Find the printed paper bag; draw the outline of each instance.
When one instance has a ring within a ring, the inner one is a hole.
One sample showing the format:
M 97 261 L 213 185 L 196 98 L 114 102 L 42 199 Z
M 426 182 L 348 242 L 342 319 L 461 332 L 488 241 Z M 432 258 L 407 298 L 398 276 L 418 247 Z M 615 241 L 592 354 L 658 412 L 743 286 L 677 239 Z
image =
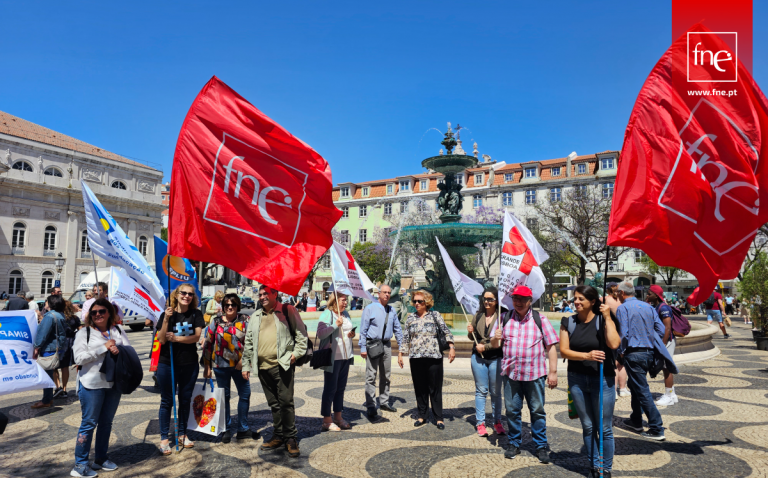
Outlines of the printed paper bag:
M 224 389 L 214 388 L 212 379 L 201 384 L 196 384 L 192 396 L 192 401 L 187 426 L 187 431 L 196 431 L 216 436 L 226 430 L 225 403 Z

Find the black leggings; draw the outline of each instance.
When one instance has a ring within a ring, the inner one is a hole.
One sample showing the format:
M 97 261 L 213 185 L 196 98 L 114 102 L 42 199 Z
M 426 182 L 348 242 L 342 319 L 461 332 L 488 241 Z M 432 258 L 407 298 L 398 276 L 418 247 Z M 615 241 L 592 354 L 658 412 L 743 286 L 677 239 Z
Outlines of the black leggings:
M 419 418 L 426 420 L 429 401 L 431 403 L 432 415 L 436 421 L 443 421 L 442 410 L 443 363 L 443 359 L 425 358 L 413 358 L 409 360 L 411 372 L 418 408 Z

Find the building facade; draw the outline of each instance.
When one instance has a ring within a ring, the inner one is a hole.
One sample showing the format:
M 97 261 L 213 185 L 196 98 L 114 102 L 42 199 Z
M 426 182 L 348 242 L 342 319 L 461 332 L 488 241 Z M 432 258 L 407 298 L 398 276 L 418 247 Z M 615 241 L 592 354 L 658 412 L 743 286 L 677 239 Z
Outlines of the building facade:
M 80 179 L 86 182 L 150 264 L 154 268 L 154 234 L 160 235 L 162 206 L 160 191 L 163 175 L 161 171 L 9 114 L 0 111 L 0 292 L 32 291 L 37 297 L 46 297 L 58 274 L 54 261 L 60 253 L 65 262 L 60 274 L 61 287 L 67 296 L 74 291 L 84 277 L 93 270 L 93 260 L 88 242 Z M 97 259 L 97 267 L 108 267 L 105 260 Z

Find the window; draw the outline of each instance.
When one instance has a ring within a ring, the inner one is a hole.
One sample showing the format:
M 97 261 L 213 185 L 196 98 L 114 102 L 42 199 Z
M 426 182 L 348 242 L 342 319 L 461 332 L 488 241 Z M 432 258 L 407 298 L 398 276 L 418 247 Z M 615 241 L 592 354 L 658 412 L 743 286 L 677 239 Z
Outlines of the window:
M 538 229 L 538 220 L 535 218 L 527 218 L 526 221 L 526 226 L 529 230 L 534 231 Z
M 606 199 L 612 198 L 613 195 L 614 185 L 613 183 L 603 183 L 602 186 L 602 197 Z
M 475 174 L 474 181 L 476 186 L 477 185 L 482 185 L 483 183 L 483 174 Z
M 609 158 L 605 158 L 601 159 L 601 169 L 614 169 L 614 159 L 615 158 L 611 157 Z
M 582 198 L 585 198 L 587 195 L 587 185 L 576 185 L 574 189 L 576 199 Z
M 392 194 L 393 192 L 393 184 L 387 184 L 387 186 L 386 190 L 387 194 Z
M 407 257 L 403 256 L 402 255 L 400 262 L 400 271 L 405 273 L 409 272 L 409 262 Z
M 14 254 L 21 252 L 23 253 L 25 245 L 26 226 L 22 222 L 18 222 L 14 224 L 12 236 L 12 246 Z
M 525 200 L 526 204 L 535 204 L 536 202 L 536 191 L 534 190 L 527 190 L 525 193 Z
M 321 266 L 324 269 L 330 269 L 331 265 L 331 262 L 330 255 L 327 253 L 322 256 L 321 261 L 322 261 Z
M 340 190 L 340 197 L 342 198 L 346 198 L 350 196 L 350 188 L 348 187 L 341 187 Z
M 51 271 L 46 271 L 42 273 L 41 288 L 40 294 L 47 295 L 49 291 L 53 288 L 53 282 L 54 276 Z
M 426 202 L 427 201 L 418 201 L 417 204 L 417 211 L 421 213 L 429 211 L 428 210 L 428 206 Z
M 367 242 L 367 229 L 360 229 L 359 232 L 359 242 Z
M 514 173 L 505 173 L 504 176 L 504 181 L 507 182 L 512 182 L 514 179 Z
M 456 184 L 461 185 L 463 185 L 464 179 L 464 178 L 463 174 L 458 174 L 456 175 L 455 176 L 455 180 Z
M 437 180 L 437 184 L 443 184 L 445 183 L 445 179 L 444 178 L 440 178 Z
M 87 277 L 89 273 L 88 271 L 82 271 L 80 274 L 80 283 L 82 283 Z
M 513 193 L 511 192 L 504 192 L 502 196 L 502 200 L 503 206 L 512 206 L 513 204 Z
M 363 187 L 362 190 L 362 195 L 365 197 L 369 196 L 369 187 Z
M 586 174 L 587 172 L 587 166 L 585 163 L 581 163 L 577 165 L 577 174 Z
M 117 189 L 123 190 L 127 190 L 127 188 L 124 182 L 115 180 L 111 183 L 111 187 Z
M 524 177 L 527 178 L 535 178 L 536 176 L 536 168 L 526 168 L 524 171 Z
M 559 167 L 552 167 L 551 170 L 551 176 L 560 176 L 561 172 L 561 168 Z
M 428 187 L 428 180 L 424 179 L 423 178 L 420 182 L 420 191 L 425 192 L 423 191 L 427 191 Z
M 342 218 L 348 218 L 349 216 L 349 207 L 347 206 L 341 208 L 342 212 Z
M 51 256 L 55 255 L 56 241 L 57 229 L 53 226 L 47 226 L 45 229 L 43 251 L 43 256 Z
M 392 213 L 392 204 L 390 203 L 385 203 L 384 206 L 384 215 L 387 216 L 391 215 Z
M 474 195 L 473 198 L 473 208 L 477 208 L 482 207 L 482 197 L 479 195 Z
M 408 207 L 408 203 L 406 202 L 401 202 L 400 205 L 400 213 L 402 214 L 407 212 Z
M 404 181 L 400 181 L 399 184 L 400 188 L 400 192 L 410 191 L 410 181 L 406 180 Z
M 12 165 L 12 169 L 30 172 L 34 172 L 32 166 L 26 161 L 17 161 Z
M 19 270 L 14 270 L 10 272 L 9 289 L 9 295 L 14 295 L 21 291 L 22 289 L 23 273 Z
M 145 257 L 147 256 L 148 245 L 148 241 L 146 237 L 141 235 L 138 241 L 138 249 L 141 255 Z
M 88 238 L 87 231 L 83 231 L 81 235 L 80 254 L 80 258 L 91 258 L 91 250 L 89 244 Z
M 350 237 L 349 232 L 348 230 L 342 230 L 341 233 L 341 243 L 344 245 L 349 245 L 349 241 Z
M 49 167 L 44 171 L 44 175 L 56 177 L 63 177 L 63 175 L 61 171 L 57 168 L 53 167 Z
M 561 193 L 561 188 L 554 188 L 550 189 L 550 198 L 551 202 L 559 202 L 562 200 Z
M 359 207 L 359 217 L 363 218 L 366 217 L 367 217 L 367 205 L 362 205 L 360 206 Z
M 646 255 L 643 251 L 639 250 L 634 250 L 634 259 L 635 263 L 638 263 L 643 261 L 646 256 Z

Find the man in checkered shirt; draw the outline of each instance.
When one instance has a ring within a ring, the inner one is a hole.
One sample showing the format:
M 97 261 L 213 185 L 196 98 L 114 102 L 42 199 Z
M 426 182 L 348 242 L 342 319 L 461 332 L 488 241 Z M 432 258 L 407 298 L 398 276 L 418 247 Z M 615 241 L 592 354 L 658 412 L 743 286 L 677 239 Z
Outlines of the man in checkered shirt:
M 505 453 L 506 458 L 513 459 L 520 453 L 522 421 L 521 414 L 524 398 L 528 405 L 531 418 L 531 436 L 536 449 L 535 454 L 541 463 L 549 463 L 549 455 L 546 432 L 545 397 L 545 385 L 554 390 L 558 383 L 557 374 L 557 352 L 554 345 L 559 341 L 557 333 L 546 317 L 540 316 L 541 329 L 537 324 L 534 315 L 539 313 L 532 310 L 532 290 L 524 286 L 518 286 L 512 291 L 513 310 L 509 311 L 502 329 L 497 329 L 491 343 L 491 347 L 503 347 L 502 369 L 501 373 L 504 377 L 504 392 L 508 432 L 509 446 Z M 549 373 L 547 373 L 547 358 L 549 362 Z

